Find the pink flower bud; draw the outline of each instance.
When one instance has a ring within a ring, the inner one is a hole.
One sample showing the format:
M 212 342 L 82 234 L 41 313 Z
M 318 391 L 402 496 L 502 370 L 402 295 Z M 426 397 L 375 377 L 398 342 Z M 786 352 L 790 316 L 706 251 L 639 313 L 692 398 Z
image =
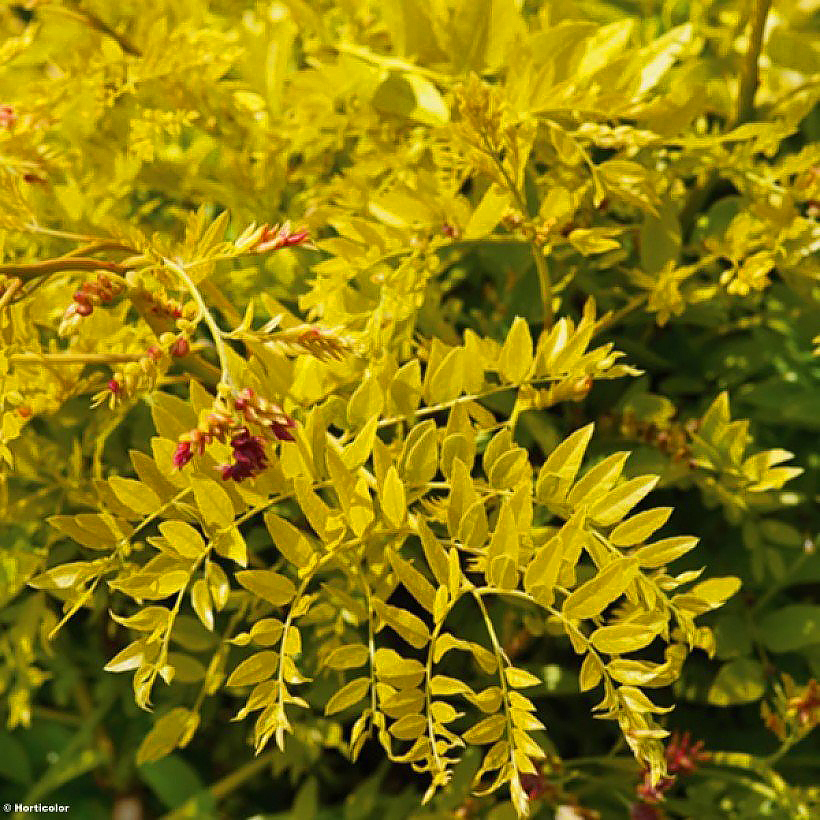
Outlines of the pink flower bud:
M 191 448 L 191 443 L 187 441 L 183 441 L 178 443 L 177 447 L 173 455 L 172 461 L 175 468 L 180 469 L 186 465 L 191 459 L 193 455 Z
M 10 105 L 4 104 L 0 106 L 0 127 L 7 128 L 11 128 L 16 124 L 17 118 L 14 108 Z
M 187 355 L 190 351 L 190 346 L 188 340 L 184 338 L 178 338 L 172 345 L 170 349 L 171 356 L 182 357 Z

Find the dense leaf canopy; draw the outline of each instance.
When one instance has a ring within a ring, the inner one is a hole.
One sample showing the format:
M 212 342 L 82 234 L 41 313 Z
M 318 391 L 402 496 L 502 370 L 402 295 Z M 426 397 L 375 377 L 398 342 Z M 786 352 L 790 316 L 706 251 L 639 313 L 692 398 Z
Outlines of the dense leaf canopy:
M 154 0 L 31 0 L 0 5 L 0 712 L 0 796 L 12 803 L 66 802 L 77 816 L 218 816 L 584 818 L 746 817 L 809 818 L 817 811 L 820 627 L 816 441 L 820 426 L 820 150 L 818 5 L 812 0 L 663 0 L 657 3 L 505 0 Z

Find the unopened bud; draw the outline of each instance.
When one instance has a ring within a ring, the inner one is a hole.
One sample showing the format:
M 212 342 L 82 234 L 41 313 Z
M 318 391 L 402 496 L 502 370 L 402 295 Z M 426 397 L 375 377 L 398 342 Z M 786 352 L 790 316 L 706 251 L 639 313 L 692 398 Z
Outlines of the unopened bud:
M 187 356 L 190 351 L 190 346 L 188 340 L 183 337 L 176 340 L 171 347 L 170 350 L 171 355 L 177 357 Z

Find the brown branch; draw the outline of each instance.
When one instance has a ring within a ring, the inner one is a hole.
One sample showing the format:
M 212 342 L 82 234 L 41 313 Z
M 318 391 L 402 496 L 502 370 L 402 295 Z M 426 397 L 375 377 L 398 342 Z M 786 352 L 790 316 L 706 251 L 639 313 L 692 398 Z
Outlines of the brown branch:
M 105 270 L 113 273 L 122 274 L 126 273 L 128 269 L 121 265 L 113 262 L 91 258 L 78 257 L 74 258 L 68 257 L 48 260 L 40 262 L 19 264 L 13 263 L 0 265 L 0 275 L 15 276 L 24 281 L 28 281 L 41 276 L 64 271 L 84 271 Z
M 134 56 L 141 57 L 142 53 L 129 39 L 112 28 L 93 12 L 81 7 L 76 0 L 72 0 L 70 4 L 73 8 L 70 13 L 77 19 L 83 22 L 91 28 L 114 39 L 120 46 L 125 53 Z
M 736 118 L 733 125 L 738 125 L 750 120 L 754 115 L 754 100 L 759 84 L 759 64 L 766 21 L 772 0 L 752 0 L 752 13 L 749 20 L 749 40 L 743 64 L 738 98 Z

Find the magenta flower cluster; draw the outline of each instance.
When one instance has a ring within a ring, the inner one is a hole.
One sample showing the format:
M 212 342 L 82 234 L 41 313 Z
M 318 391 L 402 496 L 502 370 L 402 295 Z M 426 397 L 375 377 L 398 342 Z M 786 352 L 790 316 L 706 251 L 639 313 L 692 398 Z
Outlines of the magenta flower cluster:
M 231 439 L 234 460 L 232 464 L 218 466 L 223 480 L 231 479 L 238 482 L 248 478 L 252 478 L 265 469 L 267 465 L 266 455 L 264 451 L 264 439 L 260 436 L 251 435 L 250 431 L 245 427 Z

